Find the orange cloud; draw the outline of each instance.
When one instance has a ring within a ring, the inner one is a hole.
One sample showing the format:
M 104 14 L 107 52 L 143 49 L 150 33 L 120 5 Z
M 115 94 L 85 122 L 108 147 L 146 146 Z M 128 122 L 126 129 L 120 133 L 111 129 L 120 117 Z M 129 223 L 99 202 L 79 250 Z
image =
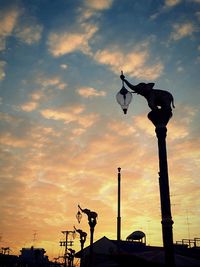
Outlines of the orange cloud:
M 4 115 L 0 118 L 10 126 L 9 131 L 3 141 L 5 163 L 0 172 L 4 178 L 1 185 L 4 202 L 1 206 L 1 228 L 5 236 L 10 236 L 9 232 L 13 225 L 17 226 L 13 234 L 15 238 L 7 241 L 8 246 L 24 246 L 21 240 L 31 246 L 32 234 L 29 229 L 38 230 L 38 246 L 46 245 L 47 253 L 52 257 L 51 244 L 57 253 L 59 249 L 59 239 L 62 230 L 73 229 L 73 225 L 77 226 L 89 233 L 87 219 L 84 214 L 80 225 L 76 222 L 77 203 L 98 213 L 98 222 L 95 230 L 94 241 L 101 237 L 103 232 L 110 238 L 116 238 L 117 196 L 117 166 L 122 168 L 121 190 L 122 234 L 123 240 L 134 230 L 143 230 L 147 235 L 147 242 L 156 245 L 162 245 L 158 171 L 157 141 L 155 135 L 154 127 L 146 116 L 134 116 L 128 121 L 119 121 L 108 118 L 103 120 L 99 115 L 96 119 L 95 114 L 85 114 L 86 111 L 83 106 L 78 105 L 76 109 L 63 110 L 47 112 L 47 117 L 60 121 L 65 121 L 66 114 L 70 113 L 74 123 L 63 125 L 51 124 L 51 127 L 39 125 L 39 122 L 29 124 L 21 119 L 16 121 L 14 117 Z M 177 138 L 169 140 L 168 149 L 168 157 L 171 194 L 180 194 L 172 198 L 173 212 L 175 240 L 185 237 L 185 215 L 184 210 L 188 209 L 191 222 L 191 234 L 198 230 L 198 188 L 199 182 L 196 173 L 199 169 L 199 138 L 191 138 L 183 133 L 181 140 Z M 196 113 L 192 108 L 185 108 L 191 116 L 188 120 L 179 118 L 182 113 L 173 117 L 174 123 L 181 127 L 183 132 L 188 130 Z M 79 138 L 88 124 L 88 136 Z M 79 250 L 80 246 L 78 238 L 76 239 L 74 248 Z M 20 129 L 23 135 L 19 137 L 13 132 Z M 91 121 L 98 119 L 98 123 L 90 125 Z M 170 128 L 169 137 L 175 135 Z M 172 119 L 170 126 L 174 127 Z M 13 217 L 13 211 L 18 215 Z M 90 244 L 88 239 L 86 245 Z M 187 193 L 192 190 L 192 194 Z
M 173 32 L 171 34 L 171 39 L 175 41 L 176 41 L 183 38 L 190 36 L 192 36 L 193 33 L 197 31 L 198 31 L 196 27 L 190 22 L 184 22 L 186 23 L 179 24 L 177 23 L 173 25 Z
M 100 1 L 96 0 L 86 0 L 85 3 L 87 6 L 93 9 L 98 10 L 102 10 L 110 8 L 112 4 L 113 0 L 104 0 Z
M 78 50 L 81 51 L 86 54 L 90 54 L 90 48 L 88 43 L 89 41 L 97 30 L 97 28 L 95 25 L 83 24 L 82 23 L 83 32 L 71 32 L 57 33 L 55 32 L 50 34 L 47 42 L 49 49 L 49 51 L 53 56 L 58 57 Z
M 109 66 L 112 70 L 113 71 L 118 74 L 120 69 L 121 69 L 126 73 L 133 77 L 136 77 L 142 79 L 152 80 L 158 78 L 161 74 L 163 70 L 163 66 L 161 62 L 156 63 L 149 66 L 146 63 L 149 57 L 149 54 L 147 50 L 139 51 L 132 51 L 125 55 L 124 53 L 117 49 L 111 51 L 111 50 L 106 49 L 104 50 L 99 50 L 94 56 L 95 60 L 101 63 L 101 64 L 105 64 Z
M 36 102 L 28 102 L 26 103 L 22 105 L 21 104 L 21 108 L 23 111 L 30 112 L 36 109 L 38 105 Z
M 34 22 L 35 23 L 30 23 L 26 25 L 24 24 L 22 25 L 18 25 L 15 30 L 15 34 L 17 38 L 18 38 L 22 41 L 30 45 L 38 42 L 41 38 L 42 33 L 43 29 L 43 27 L 41 25 L 37 24 Z
M 20 13 L 19 9 L 15 8 L 11 8 L 8 10 L 4 10 L 2 9 L 0 13 L 0 18 L 1 16 L 0 23 L 0 51 L 5 49 L 5 41 L 6 37 L 8 37 L 13 31 L 13 30 L 17 23 L 18 18 L 20 14 Z
M 95 89 L 91 87 L 84 87 L 80 88 L 77 90 L 78 94 L 86 98 L 93 97 L 101 96 L 105 96 L 106 94 L 106 92 L 104 91 L 98 91 Z

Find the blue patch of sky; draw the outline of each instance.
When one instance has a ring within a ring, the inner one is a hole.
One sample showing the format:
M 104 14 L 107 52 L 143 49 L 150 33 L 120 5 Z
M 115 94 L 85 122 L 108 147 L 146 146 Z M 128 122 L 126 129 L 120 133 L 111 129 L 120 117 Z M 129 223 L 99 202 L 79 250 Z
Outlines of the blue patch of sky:
M 70 0 L 70 1 L 61 0 L 53 1 L 44 0 L 42 1 L 25 1 L 26 7 L 33 16 L 37 17 L 37 18 L 43 26 L 44 25 L 46 30 L 62 30 L 62 28 L 70 27 L 73 23 L 75 18 L 77 6 L 79 6 L 80 2 L 79 0 L 74 1 Z
M 143 6 L 140 0 L 140 3 L 130 2 L 117 6 L 117 1 L 116 1 L 113 8 L 106 11 L 102 14 L 101 23 L 99 31 L 102 35 L 102 39 L 106 44 L 106 42 L 119 43 L 122 47 L 126 47 L 130 43 L 136 44 L 143 41 L 151 36 L 155 36 L 158 42 L 167 42 L 173 29 L 172 27 L 173 23 L 183 22 L 187 19 L 188 20 L 194 19 L 194 15 L 195 9 L 188 6 L 187 7 L 178 5 L 174 8 L 168 9 L 164 12 L 160 13 L 156 19 L 151 19 L 151 16 L 160 10 L 155 4 L 155 1 L 145 1 Z M 179 15 L 177 18 L 177 11 Z M 187 13 L 185 12 L 187 8 Z

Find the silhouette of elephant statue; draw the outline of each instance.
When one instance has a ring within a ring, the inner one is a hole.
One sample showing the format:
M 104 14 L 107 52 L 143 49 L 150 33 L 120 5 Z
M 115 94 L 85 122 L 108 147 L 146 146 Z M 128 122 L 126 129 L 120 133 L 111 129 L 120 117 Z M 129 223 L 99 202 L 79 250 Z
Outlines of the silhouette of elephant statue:
M 145 97 L 151 110 L 156 110 L 160 109 L 164 111 L 171 112 L 172 110 L 171 106 L 172 107 L 175 108 L 174 103 L 174 99 L 171 93 L 167 91 L 153 88 L 155 84 L 153 83 L 140 83 L 136 85 L 131 84 L 131 83 L 126 80 L 124 75 L 122 73 L 120 76 L 121 80 L 125 82 L 128 87 L 136 93 L 141 95 Z

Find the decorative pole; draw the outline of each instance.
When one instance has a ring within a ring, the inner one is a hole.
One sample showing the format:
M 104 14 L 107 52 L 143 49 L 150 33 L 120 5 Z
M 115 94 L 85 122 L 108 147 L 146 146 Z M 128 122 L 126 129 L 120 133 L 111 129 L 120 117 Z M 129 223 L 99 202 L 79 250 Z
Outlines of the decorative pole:
M 83 251 L 85 240 L 86 242 L 87 233 L 83 231 L 80 229 L 76 229 L 75 225 L 74 227 L 75 231 L 78 233 L 79 233 L 80 238 L 81 250 L 80 265 L 80 267 L 84 266 L 83 265 Z
M 162 222 L 161 220 L 162 228 L 163 240 L 163 244 L 165 252 L 165 262 L 167 266 L 171 267 L 175 266 L 174 250 L 173 239 L 173 231 L 172 227 L 173 223 L 171 212 L 170 194 L 169 185 L 168 171 L 167 154 L 166 144 L 167 128 L 166 126 L 169 120 L 172 116 L 172 112 L 168 112 L 157 109 L 159 110 L 151 111 L 148 115 L 148 117 L 154 125 L 156 134 L 158 141 L 159 166 L 159 184 L 160 192 L 161 210 Z
M 131 98 L 128 94 L 136 93 L 146 98 L 148 105 L 151 110 L 148 114 L 148 117 L 154 125 L 156 134 L 158 141 L 159 167 L 159 185 L 160 191 L 161 213 L 162 218 L 161 222 L 162 226 L 163 244 L 165 255 L 165 263 L 167 267 L 174 267 L 175 265 L 174 249 L 173 240 L 173 232 L 172 228 L 173 222 L 171 213 L 170 194 L 169 187 L 168 168 L 167 159 L 166 140 L 166 136 L 167 130 L 166 126 L 172 116 L 172 107 L 175 108 L 174 103 L 174 99 L 171 93 L 167 91 L 153 88 L 155 84 L 153 83 L 141 83 L 134 85 L 127 81 L 124 76 L 122 71 L 120 76 L 121 80 L 133 91 L 130 92 L 124 87 L 117 93 L 116 98 L 123 110 L 126 106 L 126 112 L 124 112 L 126 115 L 128 106 L 131 102 Z
M 88 223 L 90 227 L 90 266 L 92 267 L 93 265 L 93 243 L 94 229 L 97 223 L 97 219 L 98 215 L 97 213 L 88 209 L 82 209 L 78 204 L 79 209 L 88 216 Z
M 121 169 L 119 166 L 118 171 L 118 210 L 117 225 L 117 241 L 120 241 L 121 239 L 121 214 L 120 209 L 121 193 Z

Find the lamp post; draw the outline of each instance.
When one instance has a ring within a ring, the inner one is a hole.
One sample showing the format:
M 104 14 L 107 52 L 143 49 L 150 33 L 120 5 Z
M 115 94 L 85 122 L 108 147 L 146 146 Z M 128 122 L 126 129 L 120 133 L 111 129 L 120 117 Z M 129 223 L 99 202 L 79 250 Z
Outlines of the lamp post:
M 86 240 L 87 236 L 87 233 L 83 231 L 80 229 L 76 229 L 75 225 L 74 227 L 75 231 L 78 233 L 79 233 L 80 238 L 81 250 L 80 265 L 80 267 L 82 267 L 83 261 L 83 257 L 82 259 L 83 255 L 83 252 L 84 244 Z
M 90 227 L 90 266 L 92 266 L 93 256 L 93 245 L 94 229 L 95 227 L 97 222 L 97 218 L 98 214 L 95 212 L 88 209 L 82 209 L 79 204 L 78 207 L 79 208 L 81 212 L 85 213 L 88 217 L 88 223 Z
M 118 208 L 117 224 L 117 241 L 119 242 L 121 239 L 121 208 L 120 210 L 121 204 L 120 206 L 121 202 L 121 169 L 119 166 L 118 171 L 118 206 L 117 210 Z
M 168 105 L 166 97 L 165 91 L 157 90 L 162 92 L 161 93 L 159 101 L 162 100 L 161 107 L 157 108 L 156 95 L 153 91 L 153 95 L 151 100 L 149 96 L 151 92 L 149 90 L 147 95 L 145 88 L 142 83 L 142 92 L 138 90 L 137 85 L 135 86 L 131 84 L 127 81 L 122 73 L 120 77 L 131 89 L 137 91 L 147 99 L 149 106 L 152 110 L 148 114 L 148 118 L 154 125 L 156 134 L 158 141 L 159 168 L 159 183 L 160 193 L 161 211 L 162 221 L 161 219 L 162 228 L 163 244 L 165 255 L 165 263 L 167 267 L 174 267 L 175 265 L 174 251 L 173 238 L 173 232 L 172 228 L 173 222 L 171 212 L 170 196 L 169 183 L 168 173 L 167 154 L 166 144 L 167 124 L 172 116 L 172 112 Z M 118 101 L 119 104 L 123 107 L 123 105 Z M 120 90 L 116 97 L 120 94 Z
M 163 243 L 165 251 L 165 261 L 167 266 L 175 266 L 174 252 L 173 237 L 173 232 L 172 227 L 173 223 L 171 212 L 170 193 L 169 184 L 168 171 L 167 154 L 166 143 L 167 129 L 166 125 L 173 114 L 169 112 L 168 113 L 161 110 L 157 110 L 149 112 L 148 117 L 154 125 L 156 134 L 158 141 L 159 166 L 159 187 L 160 191 L 161 213 L 162 218 L 161 225 L 162 223 Z

